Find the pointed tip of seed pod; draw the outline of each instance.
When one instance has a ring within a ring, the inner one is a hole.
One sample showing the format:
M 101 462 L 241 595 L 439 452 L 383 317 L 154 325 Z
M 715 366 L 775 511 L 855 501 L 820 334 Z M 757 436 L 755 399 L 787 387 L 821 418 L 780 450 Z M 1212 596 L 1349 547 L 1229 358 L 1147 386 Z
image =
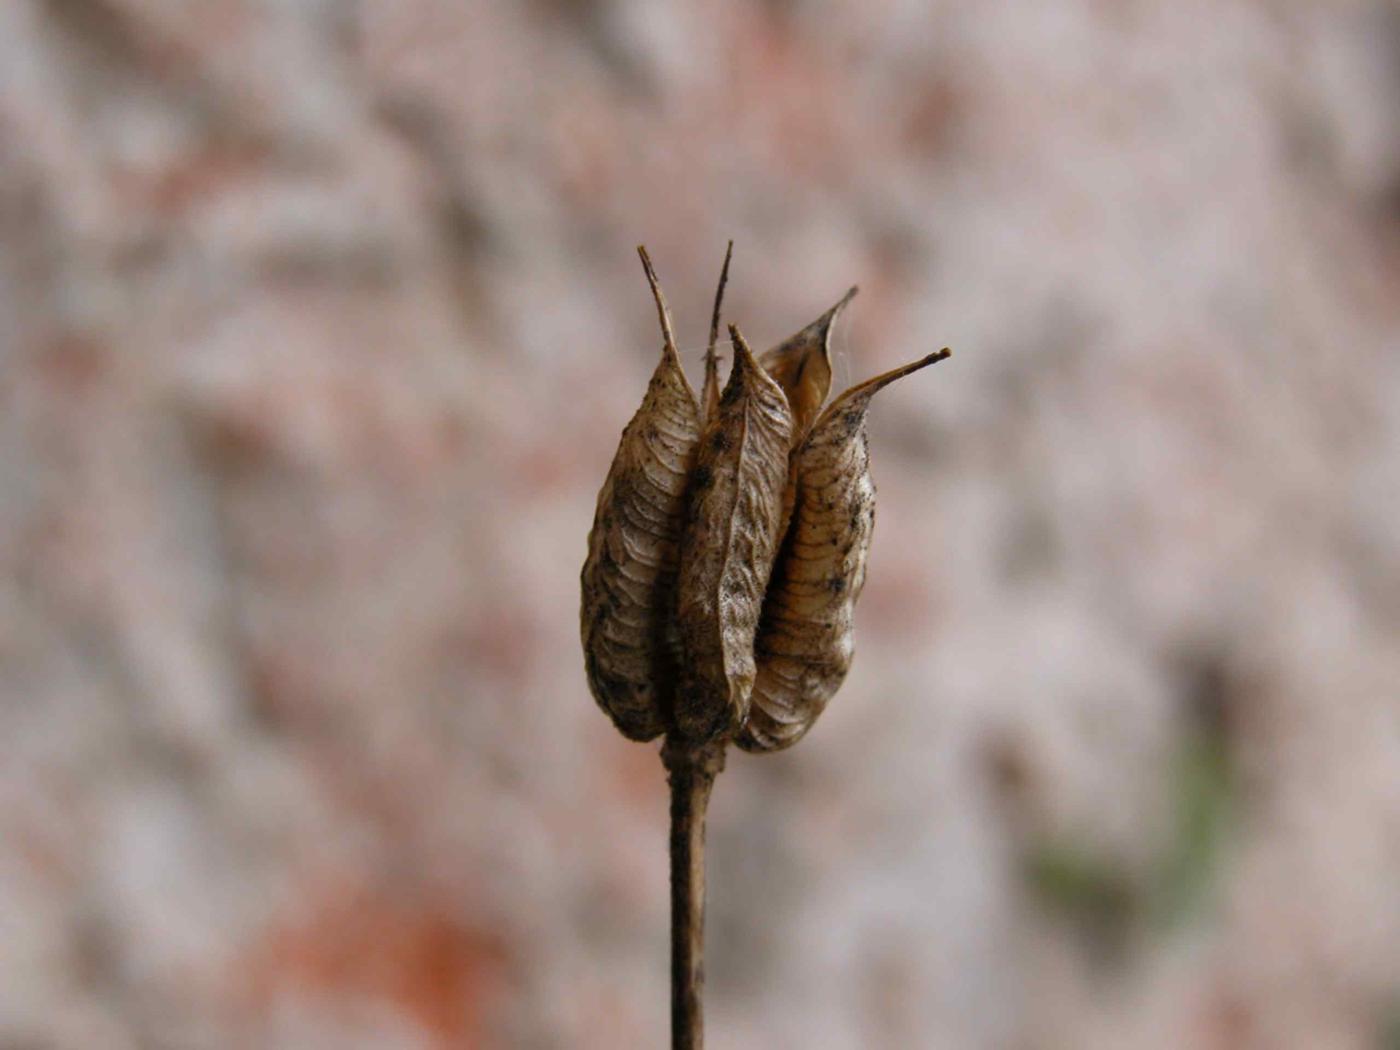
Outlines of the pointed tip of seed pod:
M 818 421 L 819 425 L 843 409 L 859 405 L 862 412 L 876 393 L 892 383 L 924 368 L 950 357 L 952 353 L 951 349 L 945 348 L 876 376 L 848 389 L 831 403 Z
M 669 354 L 679 356 L 674 337 L 670 313 L 648 252 L 644 245 L 638 245 L 637 250 L 656 304 L 665 343 L 664 351 Z
M 723 299 L 727 283 L 733 248 L 733 239 L 728 242 L 714 301 L 710 330 L 708 353 L 712 358 L 718 338 Z
M 814 321 L 776 346 L 764 352 L 758 359 L 761 366 L 783 389 L 794 415 L 797 436 L 801 436 L 816 418 L 830 391 L 831 375 L 831 340 L 836 318 L 859 291 L 854 285 L 833 305 Z
M 844 309 L 858 295 L 859 287 L 854 285 L 809 328 L 815 340 L 819 342 L 822 355 L 829 365 L 830 359 L 832 332 L 837 318 Z M 804 330 L 804 333 L 799 334 L 799 338 L 809 330 Z
M 831 337 L 835 321 L 842 311 L 858 293 L 858 286 L 852 286 L 840 299 L 814 321 L 784 341 L 763 354 L 761 360 L 765 367 L 781 371 L 785 368 L 801 368 L 804 359 L 810 360 L 810 355 L 816 351 L 829 366 Z
M 761 367 L 749 345 L 736 325 L 730 323 L 727 327 L 729 332 L 733 351 L 730 373 L 724 388 L 725 396 L 731 396 L 730 391 L 752 382 L 755 375 L 761 375 L 768 380 L 767 375 Z
M 834 318 L 837 313 L 851 302 L 859 292 L 859 286 L 853 285 L 833 307 L 828 311 L 828 315 Z
M 734 242 L 731 238 L 728 243 L 714 301 L 708 345 L 704 363 L 705 370 L 703 388 L 702 407 L 707 418 L 713 417 L 716 411 L 719 397 L 717 344 L 723 299 L 727 283 Z
M 764 368 L 735 324 L 728 326 L 734 350 L 733 365 L 721 400 L 733 396 L 730 392 L 747 388 L 754 393 L 763 390 L 781 400 L 784 411 L 790 413 L 791 409 L 786 393 L 781 385 Z
M 896 381 L 937 362 L 941 361 L 951 356 L 951 349 L 945 348 L 926 355 L 919 359 L 876 376 L 853 388 L 852 392 L 860 391 L 872 394 Z
M 829 343 L 830 331 L 837 317 L 846 306 L 855 298 L 859 291 L 859 286 L 852 286 L 847 292 L 814 323 L 808 328 L 819 331 L 825 345 Z M 830 349 L 828 345 L 823 349 Z
M 751 349 L 737 326 L 731 323 L 727 326 L 735 353 L 735 361 L 736 367 L 742 361 L 745 367 L 758 367 Z
M 804 338 L 819 343 L 824 354 L 829 354 L 831 331 L 836 319 L 844 308 L 855 298 L 859 291 L 858 286 L 852 286 L 841 298 L 815 321 L 788 341 L 792 343 Z

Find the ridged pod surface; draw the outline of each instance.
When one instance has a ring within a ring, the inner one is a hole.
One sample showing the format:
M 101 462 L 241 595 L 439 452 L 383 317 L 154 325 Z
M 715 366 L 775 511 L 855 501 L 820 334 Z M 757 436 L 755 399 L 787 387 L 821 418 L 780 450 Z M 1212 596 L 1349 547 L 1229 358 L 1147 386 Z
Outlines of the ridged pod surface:
M 642 404 L 626 428 L 598 500 L 582 575 L 581 627 L 587 677 L 595 699 L 624 735 L 635 740 L 650 740 L 664 731 L 677 677 L 679 642 L 674 615 L 679 549 L 689 476 L 700 436 L 700 418 L 695 396 L 683 373 L 665 309 L 646 258 L 667 341 Z
M 851 388 L 830 405 L 792 456 L 795 491 L 791 521 L 771 579 L 754 645 L 757 671 L 748 717 L 735 741 L 742 749 L 758 752 L 778 750 L 795 744 L 810 728 L 844 680 L 854 656 L 853 611 L 863 586 L 875 512 L 875 490 L 870 475 L 865 416 L 874 393 L 900 378 L 948 356 L 946 349 Z
M 700 444 L 693 470 L 681 548 L 677 614 L 683 650 L 682 671 L 673 714 L 677 729 L 688 738 L 705 741 L 737 729 L 745 720 L 755 675 L 753 643 L 782 525 L 783 492 L 788 478 L 792 417 L 782 388 L 761 368 L 737 328 L 730 326 L 735 356 L 731 374 Z

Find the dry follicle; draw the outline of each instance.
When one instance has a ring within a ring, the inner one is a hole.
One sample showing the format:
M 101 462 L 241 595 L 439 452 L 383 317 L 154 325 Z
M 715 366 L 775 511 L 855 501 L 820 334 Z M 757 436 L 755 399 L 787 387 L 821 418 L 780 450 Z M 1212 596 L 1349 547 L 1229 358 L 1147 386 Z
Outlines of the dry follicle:
M 598 499 L 582 581 L 582 631 L 588 681 L 595 698 L 625 736 L 637 740 L 650 740 L 665 731 L 679 657 L 679 641 L 673 613 L 679 549 L 687 488 L 700 431 L 699 407 L 679 361 L 666 305 L 645 251 L 641 255 L 654 293 L 665 339 L 662 354 L 638 411 L 626 427 Z
M 946 349 L 858 385 L 840 396 L 821 416 L 793 455 L 794 496 L 792 518 L 767 594 L 755 647 L 758 672 L 747 720 L 735 741 L 743 750 L 775 751 L 793 744 L 807 732 L 845 679 L 854 655 L 854 608 L 863 587 L 875 513 L 875 488 L 870 476 L 866 414 L 873 395 L 894 381 L 950 355 Z
M 687 519 L 682 534 L 677 612 L 684 661 L 674 715 L 677 729 L 685 736 L 703 740 L 734 733 L 744 724 L 755 673 L 753 642 L 780 534 L 793 421 L 782 389 L 759 365 L 741 334 L 731 325 L 735 361 L 714 418 L 705 429 L 692 475 Z

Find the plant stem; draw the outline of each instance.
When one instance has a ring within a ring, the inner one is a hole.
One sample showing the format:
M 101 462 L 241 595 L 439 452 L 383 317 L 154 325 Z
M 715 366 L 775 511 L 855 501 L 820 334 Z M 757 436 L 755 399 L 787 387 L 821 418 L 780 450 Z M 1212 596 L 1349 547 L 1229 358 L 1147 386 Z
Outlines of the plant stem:
M 703 1050 L 703 964 L 705 873 L 704 867 L 705 815 L 714 779 L 724 765 L 724 741 L 695 744 L 668 736 L 661 753 L 671 787 L 670 822 L 672 1027 L 672 1050 Z

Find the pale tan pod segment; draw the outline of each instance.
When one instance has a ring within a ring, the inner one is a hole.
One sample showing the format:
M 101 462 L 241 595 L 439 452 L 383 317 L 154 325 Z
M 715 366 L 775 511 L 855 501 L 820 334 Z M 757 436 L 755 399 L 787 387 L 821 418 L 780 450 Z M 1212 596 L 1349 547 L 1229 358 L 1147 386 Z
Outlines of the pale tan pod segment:
M 624 735 L 635 740 L 651 740 L 664 730 L 675 687 L 679 649 L 674 614 L 679 545 L 688 479 L 700 435 L 699 406 L 681 367 L 664 301 L 644 251 L 643 258 L 661 316 L 666 345 L 642 403 L 625 430 L 599 497 L 582 574 L 581 628 L 588 682 L 596 700 Z
M 857 294 L 858 288 L 852 287 L 840 300 L 815 321 L 781 343 L 760 355 L 758 361 L 783 389 L 794 417 L 793 446 L 801 442 L 816 419 L 829 393 L 832 376 L 830 353 L 830 340 L 835 319 L 841 311 Z
M 748 719 L 735 741 L 748 751 L 776 751 L 796 743 L 810 728 L 844 680 L 854 656 L 853 611 L 863 587 L 875 512 L 875 489 L 870 476 L 866 415 L 873 394 L 898 379 L 950 355 L 946 349 L 849 389 L 827 408 L 793 456 L 796 488 L 792 519 L 772 576 L 755 645 L 757 672 Z
M 682 734 L 697 740 L 711 739 L 738 728 L 744 722 L 755 674 L 753 642 L 782 524 L 782 497 L 788 474 L 792 419 L 783 390 L 761 369 L 737 328 L 729 326 L 735 353 L 731 374 L 697 453 L 681 546 L 677 615 L 684 657 L 674 711 L 675 721 Z

